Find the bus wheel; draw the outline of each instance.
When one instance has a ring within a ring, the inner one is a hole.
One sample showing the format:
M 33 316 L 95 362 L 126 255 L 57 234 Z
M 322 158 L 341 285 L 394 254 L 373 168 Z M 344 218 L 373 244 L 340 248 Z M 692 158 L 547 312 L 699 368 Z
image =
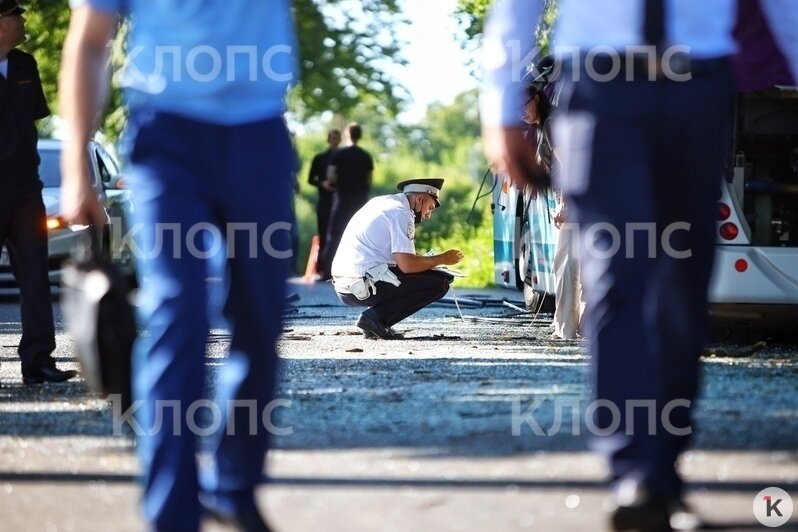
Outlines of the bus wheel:
M 527 283 L 524 283 L 523 290 L 524 301 L 526 309 L 531 312 L 536 313 L 540 312 L 545 313 L 554 313 L 555 307 L 554 297 L 550 295 L 535 289 Z

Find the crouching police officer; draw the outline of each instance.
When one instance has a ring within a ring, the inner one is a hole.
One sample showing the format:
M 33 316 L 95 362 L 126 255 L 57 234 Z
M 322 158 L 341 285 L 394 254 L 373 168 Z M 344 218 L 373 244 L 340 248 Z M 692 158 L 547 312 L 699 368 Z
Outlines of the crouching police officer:
M 445 295 L 453 278 L 447 273 L 435 270 L 437 266 L 457 264 L 464 256 L 459 250 L 450 250 L 438 255 L 424 256 L 416 254 L 414 240 L 416 224 L 429 219 L 433 210 L 439 206 L 439 196 L 444 179 L 409 179 L 398 184 L 401 193 L 373 198 L 353 216 L 346 228 L 332 264 L 331 271 L 336 292 L 342 302 L 350 306 L 369 307 L 360 316 L 356 325 L 363 331 L 366 338 L 401 339 L 402 335 L 393 330 L 392 326 Z

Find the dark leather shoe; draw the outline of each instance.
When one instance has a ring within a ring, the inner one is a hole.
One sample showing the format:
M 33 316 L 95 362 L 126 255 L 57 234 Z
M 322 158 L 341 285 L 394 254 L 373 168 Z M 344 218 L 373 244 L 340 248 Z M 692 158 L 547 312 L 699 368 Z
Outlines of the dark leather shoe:
M 399 340 L 404 338 L 404 334 L 397 331 L 391 327 L 386 328 L 392 336 L 391 340 L 392 339 Z M 378 338 L 374 334 L 370 332 L 364 331 L 364 338 L 369 339 L 374 339 Z
M 381 322 L 366 311 L 361 314 L 356 324 L 356 326 L 364 332 L 364 336 L 374 338 L 374 337 L 387 340 L 396 339 L 393 333 Z
M 615 508 L 611 516 L 611 526 L 614 531 L 668 532 L 672 530 L 670 524 L 669 501 L 665 498 L 652 495 L 646 488 L 634 481 L 628 480 L 621 480 L 615 488 L 614 497 Z
M 669 501 L 668 506 L 670 528 L 675 531 L 686 531 L 699 530 L 707 528 L 707 523 L 688 505 L 681 499 L 677 498 Z
M 392 339 L 404 339 L 404 334 L 397 331 L 392 327 L 387 327 L 388 330 L 392 336 Z
M 48 382 L 61 382 L 69 380 L 77 375 L 77 371 L 73 370 L 60 370 L 53 366 L 54 367 L 45 367 L 30 371 L 23 374 L 23 383 L 26 385 L 31 385 L 42 384 Z
M 663 501 L 658 501 L 650 500 L 637 505 L 619 506 L 615 509 L 612 515 L 612 528 L 616 531 L 664 532 L 671 532 L 668 509 L 667 504 Z
M 207 502 L 202 502 L 203 507 L 212 519 L 222 524 L 232 527 L 241 532 L 271 532 L 271 529 L 261 515 L 255 503 L 238 506 L 236 512 L 230 514 L 223 512 L 216 508 L 207 504 Z

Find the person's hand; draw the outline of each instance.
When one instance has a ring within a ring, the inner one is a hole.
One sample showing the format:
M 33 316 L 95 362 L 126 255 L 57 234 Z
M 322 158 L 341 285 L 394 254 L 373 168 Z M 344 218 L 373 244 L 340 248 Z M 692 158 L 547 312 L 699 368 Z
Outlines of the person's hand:
M 79 144 L 71 143 L 65 143 L 61 158 L 62 183 L 61 192 L 61 214 L 69 224 L 93 225 L 99 228 L 104 227 L 107 222 L 106 213 L 91 185 L 91 177 L 85 147 Z
M 489 127 L 483 128 L 482 134 L 485 153 L 489 164 L 499 172 L 504 172 L 508 174 L 515 185 L 520 189 L 527 185 L 531 185 L 538 189 L 548 188 L 551 184 L 550 178 L 543 168 L 536 162 L 536 150 L 527 140 L 524 136 L 524 132 L 521 128 L 504 126 L 505 127 Z
M 335 187 L 330 181 L 324 180 L 319 183 L 322 188 L 329 192 L 333 192 L 335 191 Z
M 462 260 L 464 256 L 462 252 L 458 250 L 453 249 L 447 251 L 441 255 L 441 260 L 442 264 L 449 265 L 453 265 L 458 263 Z
M 562 225 L 566 222 L 566 219 L 564 211 L 561 208 L 555 215 L 553 220 L 554 224 L 557 229 L 560 229 Z

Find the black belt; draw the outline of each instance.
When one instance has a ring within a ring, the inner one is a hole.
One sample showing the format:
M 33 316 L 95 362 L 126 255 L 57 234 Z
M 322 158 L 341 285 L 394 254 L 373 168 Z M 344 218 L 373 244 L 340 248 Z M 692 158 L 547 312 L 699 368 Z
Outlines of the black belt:
M 637 55 L 633 57 L 624 56 L 620 51 L 618 55 L 602 54 L 597 54 L 591 57 L 587 55 L 581 55 L 580 60 L 583 70 L 589 63 L 597 76 L 606 76 L 620 65 L 617 76 L 625 77 L 629 71 L 635 74 L 635 80 L 666 80 L 672 78 L 677 81 L 684 80 L 684 76 L 701 76 L 727 70 L 729 66 L 728 57 L 723 57 L 708 59 L 695 59 L 686 54 L 680 53 L 674 54 L 665 62 L 662 57 Z

